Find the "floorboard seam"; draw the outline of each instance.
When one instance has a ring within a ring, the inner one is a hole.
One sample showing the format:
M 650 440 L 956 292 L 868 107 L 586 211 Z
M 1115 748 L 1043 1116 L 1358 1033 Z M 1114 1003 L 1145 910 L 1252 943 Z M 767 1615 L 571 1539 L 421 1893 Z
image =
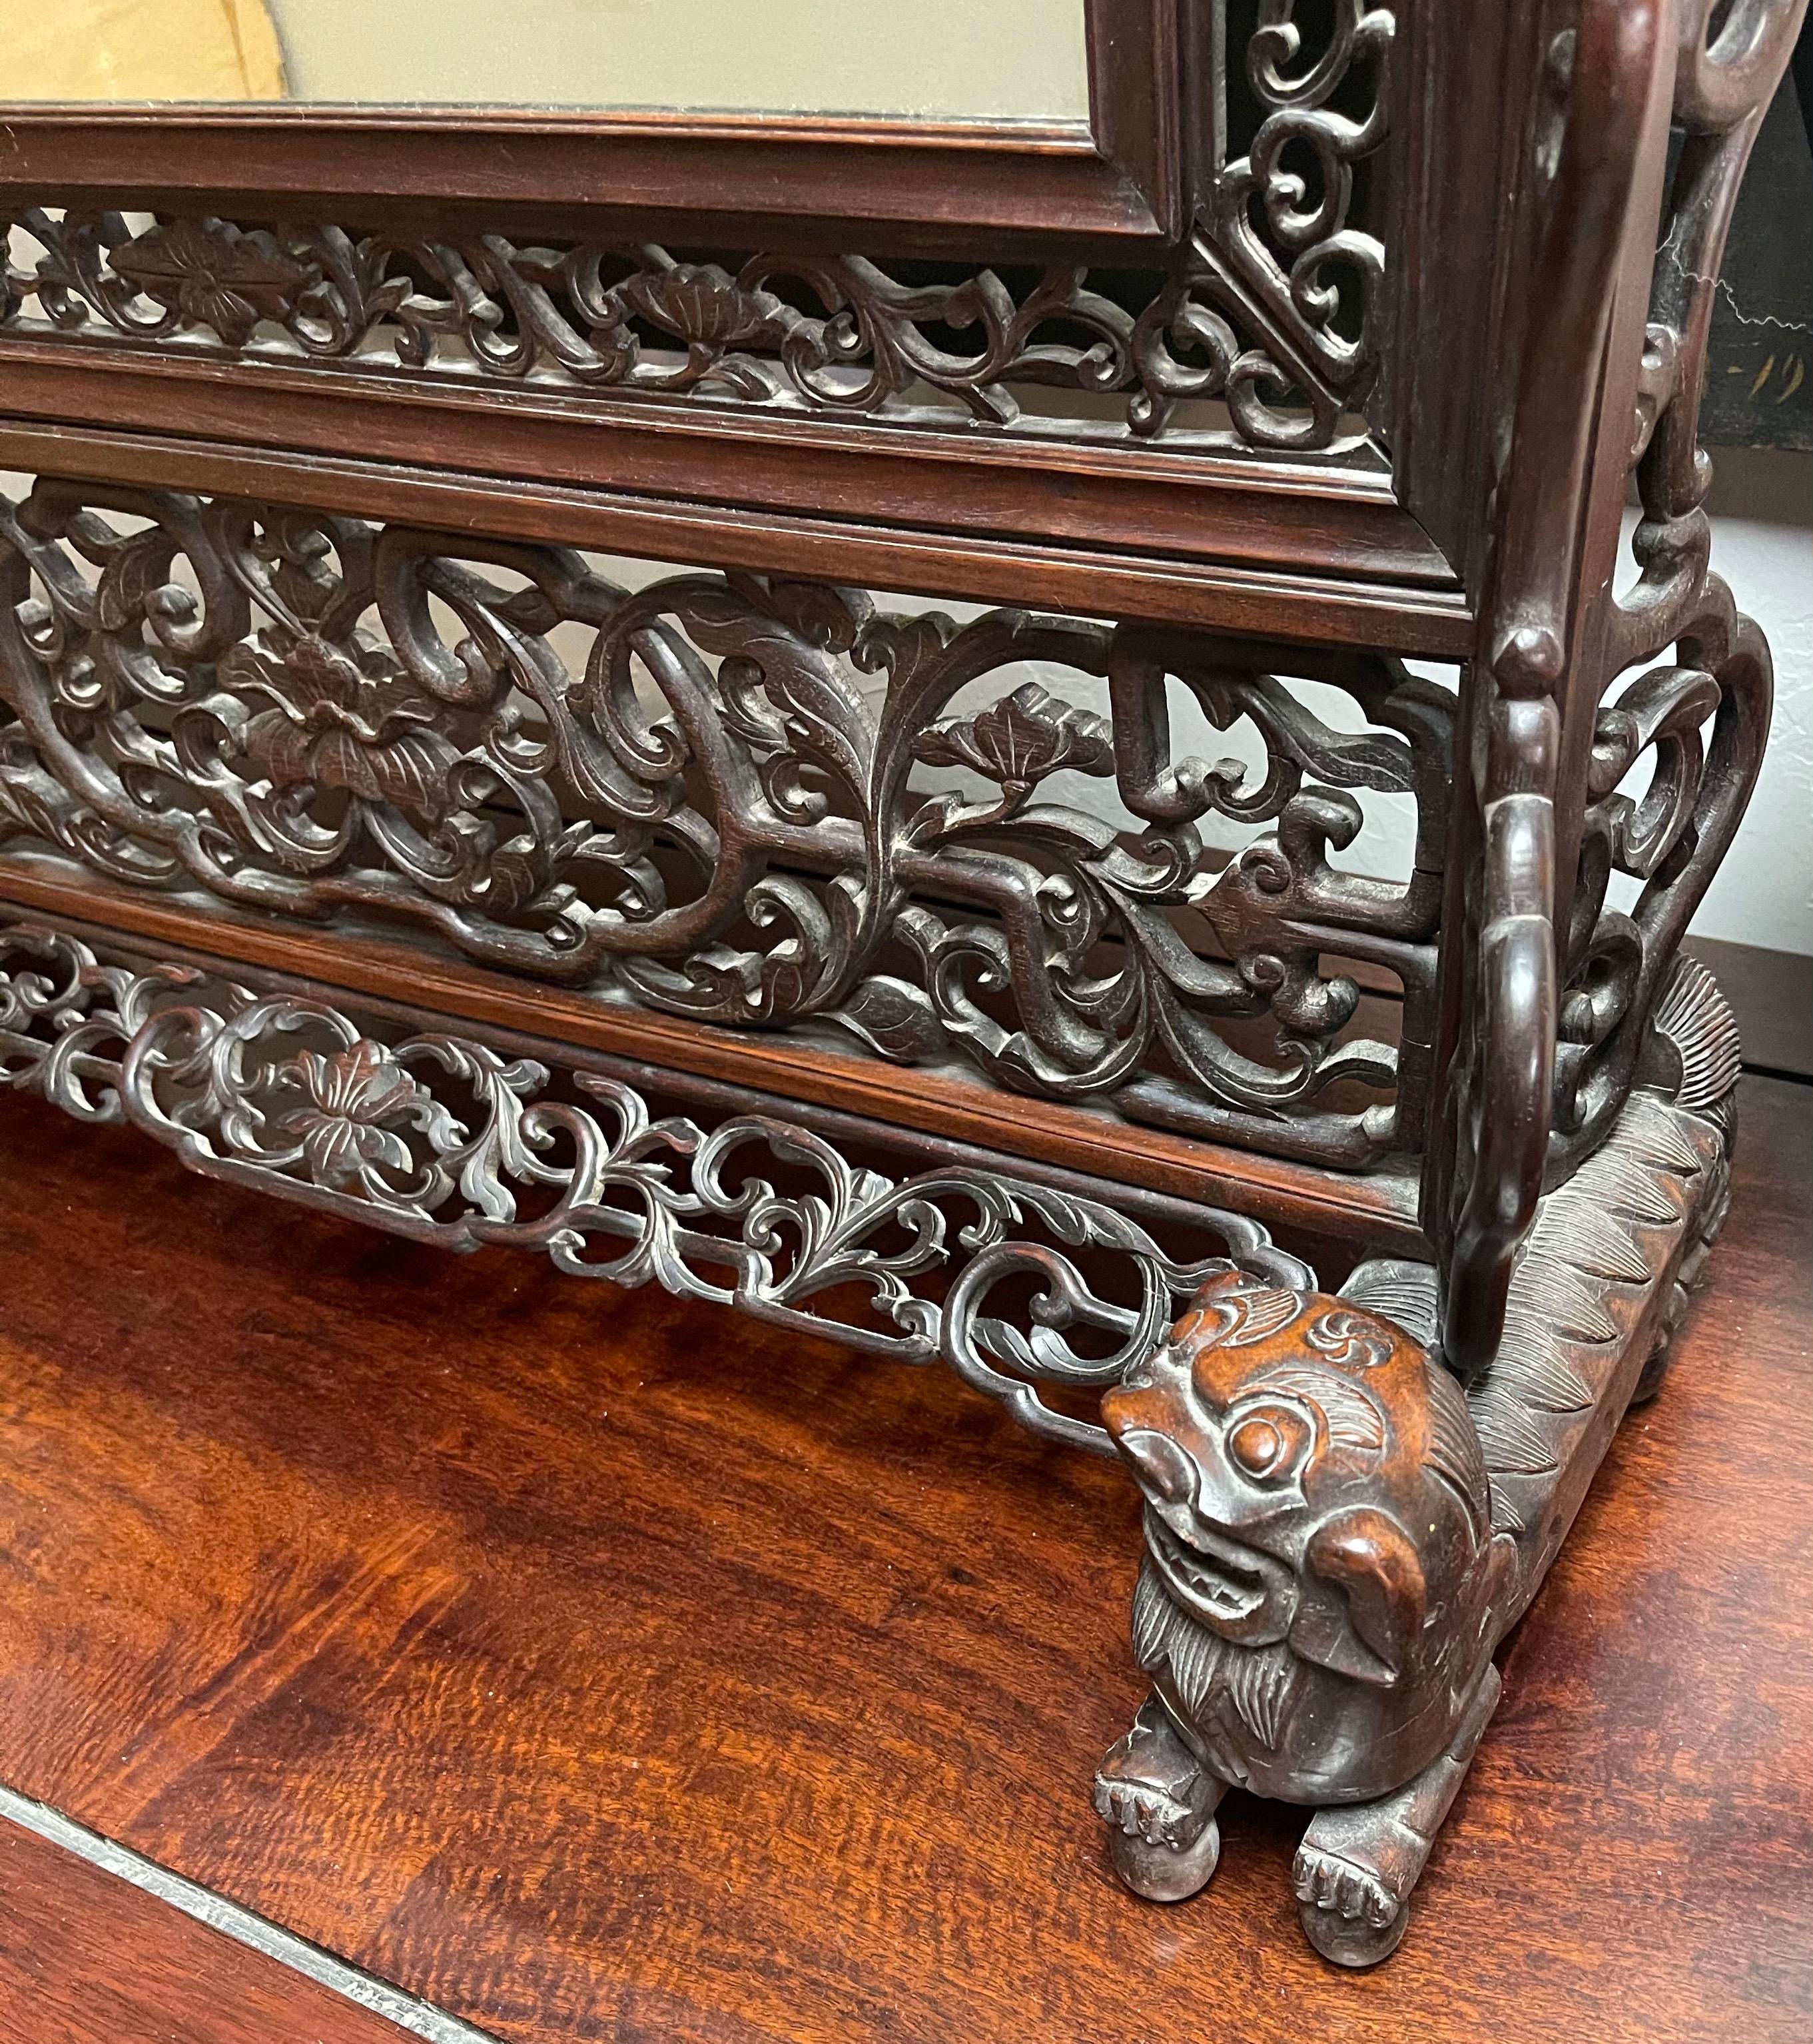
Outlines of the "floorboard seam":
M 0 1816 L 181 1911 L 186 1915 L 432 2044 L 500 2044 L 495 2037 L 363 1971 L 280 1927 L 85 1827 L 63 1813 L 0 1785 Z

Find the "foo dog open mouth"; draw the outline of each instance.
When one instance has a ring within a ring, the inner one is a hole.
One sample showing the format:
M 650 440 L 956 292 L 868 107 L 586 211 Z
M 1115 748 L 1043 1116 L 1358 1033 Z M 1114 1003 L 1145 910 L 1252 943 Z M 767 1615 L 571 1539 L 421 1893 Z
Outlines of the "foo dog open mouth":
M 1296 1608 L 1296 1587 L 1289 1570 L 1271 1557 L 1209 1526 L 1199 1516 L 1193 1517 L 1187 1543 L 1149 1506 L 1145 1515 L 1145 1531 L 1151 1556 L 1175 1602 L 1230 1642 L 1246 1645 L 1271 1643 L 1285 1638 Z

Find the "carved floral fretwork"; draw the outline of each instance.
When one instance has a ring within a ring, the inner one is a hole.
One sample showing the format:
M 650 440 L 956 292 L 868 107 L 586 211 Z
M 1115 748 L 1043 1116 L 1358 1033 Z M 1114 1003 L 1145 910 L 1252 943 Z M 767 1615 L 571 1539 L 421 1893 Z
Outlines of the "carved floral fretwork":
M 48 841 L 110 878 L 315 919 L 378 910 L 429 926 L 474 960 L 719 1025 L 828 1028 L 897 1062 L 964 1063 L 998 1085 L 1337 1164 L 1418 1143 L 1439 897 L 1451 697 L 1373 655 L 1290 654 L 1289 670 L 1343 690 L 1373 728 L 1335 730 L 1267 670 L 1276 649 L 1208 636 L 993 611 L 960 626 L 937 613 L 889 615 L 853 590 L 737 574 L 675 574 L 628 594 L 573 554 L 170 494 L 44 482 L 0 522 L 0 835 Z M 1417 797 L 1418 853 L 1403 884 L 1365 879 L 1331 863 L 1362 823 L 1355 790 Z M 1407 1000 L 1404 1053 L 1351 1034 L 1358 989 L 1328 958 L 1367 961 L 1400 980 Z M 1264 763 L 1173 755 L 1166 697 L 1182 689 L 1219 732 L 1245 728 Z M 1273 828 L 1230 860 L 1212 843 L 1217 817 Z M 1062 689 L 1105 696 L 1111 717 L 1067 699 Z
M 1126 427 L 1141 436 L 1164 432 L 1182 399 L 1223 399 L 1239 440 L 1269 450 L 1326 449 L 1365 403 L 1377 372 L 1374 298 L 1385 264 L 1383 244 L 1354 218 L 1354 170 L 1385 140 L 1392 15 L 1366 0 L 1338 0 L 1327 30 L 1306 50 L 1291 0 L 1261 0 L 1244 63 L 1229 83 L 1248 92 L 1258 124 L 1248 151 L 1213 175 L 1193 232 L 1170 274 L 1097 271 L 1060 263 L 1013 282 L 985 264 L 958 264 L 934 281 L 906 281 L 866 256 L 769 250 L 728 260 L 697 259 L 649 244 L 525 245 L 494 231 L 451 240 L 356 236 L 333 224 L 245 224 L 209 216 L 129 216 L 126 206 L 30 206 L 0 217 L 0 331 L 53 331 L 151 345 L 300 352 L 302 357 L 543 379 L 588 389 L 860 415 L 919 413 L 942 398 L 978 422 L 1004 425 L 1021 416 L 1016 390 L 1034 386 L 1123 399 Z M 1352 78 L 1367 79 L 1368 111 L 1356 120 L 1332 103 Z
M 1195 1219 L 1209 1252 L 1181 1262 L 1104 1201 L 962 1163 L 897 1179 L 853 1164 L 812 1131 L 759 1114 L 739 1115 L 709 1131 L 678 1113 L 657 1116 L 634 1087 L 605 1070 L 560 1070 L 456 1035 L 371 1029 L 323 998 L 260 993 L 178 966 L 105 962 L 72 936 L 29 923 L 0 930 L 0 1085 L 39 1093 L 80 1120 L 136 1126 L 198 1171 L 457 1251 L 495 1243 L 542 1251 L 563 1271 L 730 1305 L 906 1362 L 942 1358 L 969 1383 L 1045 1436 L 1107 1453 L 1104 1430 L 1046 1401 L 1041 1386 L 1099 1391 L 1159 1343 L 1179 1301 L 1214 1273 L 1240 1270 L 1269 1285 L 1312 1285 L 1313 1276 L 1250 1220 L 1204 1207 Z

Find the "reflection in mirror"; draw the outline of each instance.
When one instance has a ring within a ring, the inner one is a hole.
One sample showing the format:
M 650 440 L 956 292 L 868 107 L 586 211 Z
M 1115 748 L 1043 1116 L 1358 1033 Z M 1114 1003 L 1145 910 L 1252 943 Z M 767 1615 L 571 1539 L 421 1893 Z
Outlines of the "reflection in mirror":
M 21 101 L 217 102 L 291 100 L 320 103 L 474 104 L 870 114 L 931 118 L 1084 121 L 1089 114 L 1083 0 L 515 0 L 505 10 L 481 0 L 34 0 L 0 8 L 0 98 Z

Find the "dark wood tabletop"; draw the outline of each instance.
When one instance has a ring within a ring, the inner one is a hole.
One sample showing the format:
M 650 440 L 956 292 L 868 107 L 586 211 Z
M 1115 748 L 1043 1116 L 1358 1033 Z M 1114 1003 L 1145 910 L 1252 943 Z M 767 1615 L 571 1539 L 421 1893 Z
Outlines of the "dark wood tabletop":
M 0 1821 L 0 2035 L 10 2044 L 408 2044 L 408 2033 L 301 1973 L 181 1913 L 171 1905 L 11 1822 Z
M 1125 1638 L 1136 1542 L 1134 1495 L 1116 1468 L 1037 1443 L 940 1373 L 880 1364 L 710 1309 L 570 1281 L 528 1257 L 447 1258 L 193 1179 L 143 1141 L 8 1099 L 0 1125 L 0 1781 L 513 2043 L 1039 2039 L 1049 2044 L 1169 2044 L 1169 2040 L 1704 2040 L 1803 2044 L 1813 2031 L 1813 1310 L 1808 1298 L 1813 1088 L 1746 1080 L 1732 1218 L 1661 1397 L 1629 1420 L 1550 1581 L 1504 1654 L 1505 1700 L 1421 1888 L 1402 1951 L 1376 1973 L 1337 1975 L 1304 1946 L 1287 1881 L 1296 1831 L 1288 1811 L 1230 1798 L 1222 1869 L 1204 1896 L 1171 1909 L 1131 1900 L 1112 1877 L 1087 1800 L 1091 1770 L 1139 1694 Z M 202 2044 L 207 2027 L 82 2028 L 87 2001 L 150 1977 L 130 1942 L 44 1942 L 44 1876 L 0 1885 L 0 2037 L 7 2044 Z M 215 1939 L 171 1914 L 177 1975 L 236 1992 Z

